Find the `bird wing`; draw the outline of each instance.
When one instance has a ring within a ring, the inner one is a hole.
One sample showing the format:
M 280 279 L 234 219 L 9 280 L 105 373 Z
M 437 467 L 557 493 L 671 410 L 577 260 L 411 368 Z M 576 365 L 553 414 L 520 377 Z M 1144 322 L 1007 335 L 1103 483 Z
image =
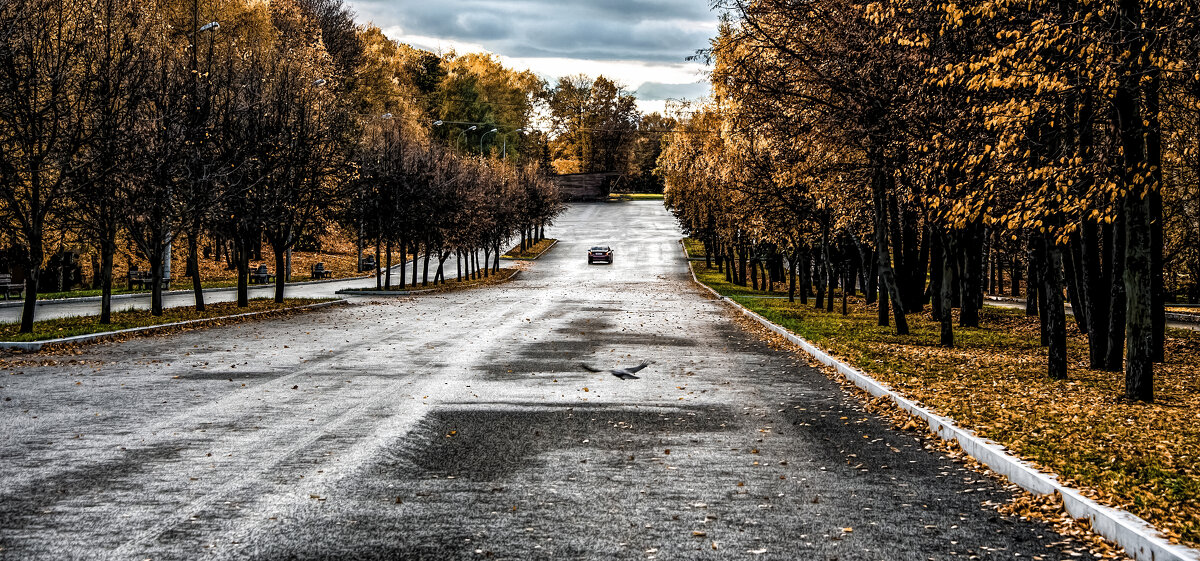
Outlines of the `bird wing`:
M 617 370 L 611 372 L 614 376 L 624 380 L 633 379 L 639 379 L 639 377 L 630 373 L 626 370 Z
M 643 369 L 649 365 L 649 363 L 642 363 L 640 365 L 623 369 L 631 373 L 637 372 Z
M 591 366 L 585 363 L 580 363 L 580 366 L 586 370 L 592 372 L 604 372 L 604 370 L 598 369 Z

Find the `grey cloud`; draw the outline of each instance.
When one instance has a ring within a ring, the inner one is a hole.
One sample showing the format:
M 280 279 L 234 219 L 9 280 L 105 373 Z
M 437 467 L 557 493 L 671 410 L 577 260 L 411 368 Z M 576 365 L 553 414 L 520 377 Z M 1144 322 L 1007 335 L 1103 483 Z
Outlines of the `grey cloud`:
M 586 0 L 518 0 L 510 3 L 487 0 L 451 0 L 424 2 L 401 0 L 349 0 L 362 18 L 383 27 L 399 26 L 405 33 L 480 44 L 492 51 L 515 57 L 556 57 L 600 60 L 681 61 L 697 49 L 706 47 L 708 39 L 716 33 L 717 16 L 708 10 L 706 0 L 614 0 L 597 2 Z
M 648 100 L 673 99 L 693 99 L 706 96 L 709 92 L 709 83 L 701 83 L 675 84 L 668 83 L 648 82 L 641 85 L 636 92 L 638 98 Z

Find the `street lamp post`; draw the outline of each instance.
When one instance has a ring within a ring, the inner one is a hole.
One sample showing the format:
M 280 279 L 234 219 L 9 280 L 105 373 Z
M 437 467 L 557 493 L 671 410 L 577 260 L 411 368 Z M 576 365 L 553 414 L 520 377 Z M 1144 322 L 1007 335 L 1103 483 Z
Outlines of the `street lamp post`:
M 470 131 L 476 130 L 477 126 L 473 125 L 468 128 L 463 130 L 460 134 L 459 138 L 459 142 L 461 143 L 465 141 L 465 134 Z
M 192 26 L 195 30 L 192 34 L 190 53 L 190 68 L 192 81 L 191 104 L 195 108 L 199 95 L 199 85 L 200 75 L 198 65 L 199 34 L 204 33 L 214 33 L 220 29 L 219 22 L 213 21 L 198 27 L 199 23 L 199 0 L 193 0 Z M 172 250 L 174 231 L 167 234 L 162 266 L 164 278 L 169 279 L 171 275 L 172 265 Z M 189 128 L 190 139 L 193 143 L 193 150 L 199 142 L 199 134 L 197 120 L 200 118 L 193 109 L 191 122 Z M 171 189 L 168 184 L 168 200 L 172 196 Z M 198 298 L 202 298 L 201 293 L 196 286 Z M 202 308 L 203 304 L 202 299 L 198 305 Z
M 481 134 L 480 145 L 480 151 L 481 157 L 483 154 L 483 148 L 484 140 L 488 134 L 496 133 L 498 132 L 498 128 L 493 128 L 482 135 Z

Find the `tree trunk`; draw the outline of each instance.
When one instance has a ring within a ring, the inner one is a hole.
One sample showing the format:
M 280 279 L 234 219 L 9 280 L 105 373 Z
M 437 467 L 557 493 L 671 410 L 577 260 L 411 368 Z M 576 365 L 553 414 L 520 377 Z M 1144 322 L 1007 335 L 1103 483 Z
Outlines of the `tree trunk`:
M 1151 185 L 1147 198 L 1149 218 L 1150 258 L 1148 273 L 1150 277 L 1151 302 L 1150 307 L 1152 339 L 1151 355 L 1154 362 L 1163 362 L 1165 357 L 1165 291 L 1163 273 L 1164 227 L 1162 188 L 1163 183 L 1159 93 L 1161 86 L 1161 69 L 1154 65 L 1149 65 L 1150 81 L 1145 87 L 1146 120 L 1148 124 L 1144 137 L 1146 145 L 1146 156 Z
M 875 303 L 879 292 L 878 283 L 878 259 L 876 251 L 873 249 L 866 253 L 866 260 L 863 265 L 864 275 L 866 279 L 864 292 L 865 296 L 865 303 L 870 305 Z
M 198 252 L 199 240 L 199 230 L 194 228 L 188 237 L 188 271 L 191 277 L 196 312 L 204 312 L 206 308 L 202 283 L 200 261 Z M 111 277 L 111 269 L 109 273 Z
M 810 251 L 806 247 L 801 254 L 800 260 L 797 265 L 799 272 L 799 287 L 801 302 L 804 306 L 808 304 L 811 272 L 809 264 L 810 262 Z
M 750 263 L 750 276 L 752 289 L 756 291 L 759 290 L 759 283 L 758 266 L 757 259 L 752 259 Z
M 815 309 L 821 309 L 825 307 L 825 300 L 828 283 L 826 278 L 825 243 L 823 239 L 815 265 L 814 274 L 816 282 L 816 299 L 814 305 Z
M 1079 237 L 1073 234 L 1067 247 L 1067 254 L 1063 260 L 1063 266 L 1067 281 L 1067 287 L 1077 328 L 1081 334 L 1087 334 L 1088 330 L 1087 315 L 1087 307 L 1085 303 L 1086 295 L 1085 281 L 1082 277 L 1082 268 Z
M 738 261 L 738 273 L 739 279 L 738 286 L 746 286 L 747 284 L 748 249 L 743 245 L 741 249 Z
M 1048 374 L 1053 379 L 1065 379 L 1067 375 L 1067 349 L 1062 276 L 1062 257 L 1060 249 L 1050 236 L 1042 236 L 1045 242 L 1046 264 L 1041 276 L 1044 280 L 1044 290 L 1045 298 L 1044 305 L 1048 337 Z
M 163 314 L 163 296 L 162 283 L 164 276 L 165 254 L 170 242 L 168 241 L 166 245 L 156 251 L 152 252 L 149 260 L 151 268 L 152 287 L 151 292 L 151 315 L 155 317 L 161 317 Z
M 1011 293 L 1013 297 L 1020 297 L 1021 293 L 1020 289 L 1021 283 L 1021 265 L 1018 251 L 1013 252 L 1010 265 L 1011 277 Z
M 1029 245 L 1029 249 L 1027 253 L 1026 296 L 1026 316 L 1030 317 L 1039 316 L 1038 303 L 1039 305 L 1039 293 L 1038 286 L 1040 282 L 1038 278 L 1039 258 L 1039 250 L 1037 249 L 1036 234 L 1030 233 L 1027 237 Z
M 1149 402 L 1153 400 L 1153 369 L 1154 347 L 1153 312 L 1152 247 L 1152 202 L 1135 190 L 1125 197 L 1126 261 L 1123 275 L 1126 288 L 1126 321 L 1125 394 L 1127 398 Z
M 952 288 L 955 284 L 953 264 L 954 260 L 953 251 L 954 247 L 952 237 L 947 233 L 939 236 L 941 240 L 940 271 L 935 272 L 940 278 L 937 284 L 938 290 L 936 297 L 938 301 L 940 332 L 940 344 L 947 347 L 954 347 L 952 303 Z
M 1006 284 L 1004 278 L 1004 273 L 1006 260 L 1003 255 L 995 247 L 993 250 L 996 275 L 996 281 L 994 285 L 995 294 L 1002 296 L 1006 294 Z
M 799 256 L 799 250 L 793 250 L 791 257 L 789 260 L 788 291 L 788 300 L 791 304 L 795 302 L 797 263 Z
M 285 279 L 284 275 L 286 264 L 286 250 L 272 242 L 276 273 L 275 278 L 274 303 L 281 304 L 284 300 Z
M 886 201 L 886 194 L 887 190 L 884 184 L 890 176 L 884 170 L 877 166 L 874 172 L 875 210 L 876 214 L 875 222 L 877 254 L 881 289 L 881 300 L 887 300 L 887 295 L 892 300 L 891 305 L 896 325 L 896 333 L 902 335 L 909 332 L 904 309 L 895 274 L 891 266 L 891 260 L 887 248 L 889 247 L 887 226 L 888 222 L 888 215 Z M 881 314 L 887 314 L 886 303 L 881 303 L 880 308 Z M 887 324 L 881 320 L 881 326 Z
M 930 228 L 927 224 L 921 231 L 919 251 L 914 251 L 916 262 L 911 265 L 911 278 L 913 279 L 912 300 L 909 310 L 912 313 L 919 313 L 923 311 L 926 300 L 926 274 L 929 267 L 931 235 Z M 911 220 L 915 226 L 918 217 L 913 212 Z M 916 241 L 914 234 L 914 242 Z
M 100 323 L 106 325 L 111 323 L 112 305 L 113 275 L 116 247 L 115 239 L 111 238 L 100 243 L 100 268 L 98 273 L 102 293 Z
M 931 238 L 931 257 L 930 275 L 931 311 L 932 320 L 940 322 L 943 320 L 943 315 L 949 307 L 949 303 L 943 304 L 943 285 L 948 277 L 952 277 L 952 269 L 949 264 L 943 261 L 948 258 L 948 243 L 945 241 L 947 234 L 940 231 Z M 946 286 L 946 298 L 949 298 L 949 288 Z M 951 273 L 946 273 L 948 268 Z
M 1050 346 L 1050 327 L 1047 306 L 1049 301 L 1047 291 L 1048 281 L 1046 277 L 1049 273 L 1048 258 L 1046 250 L 1047 245 L 1046 234 L 1040 233 L 1030 236 L 1030 242 L 1033 255 L 1031 262 L 1036 268 L 1036 274 L 1030 277 L 1039 279 L 1037 285 L 1030 285 L 1031 296 L 1036 294 L 1036 304 L 1040 328 L 1040 345 L 1045 346 Z
M 398 248 L 400 257 L 403 261 L 403 264 L 407 264 L 408 246 L 408 241 L 402 238 L 399 242 L 399 246 Z M 404 290 L 407 286 L 406 279 L 406 268 L 402 265 L 399 269 L 399 286 L 400 290 Z M 393 267 L 393 265 L 389 257 L 388 269 L 389 273 Z
M 439 251 L 439 255 L 436 274 L 435 273 L 434 283 L 436 286 L 439 282 L 439 278 L 441 284 L 445 284 L 444 264 L 451 254 L 451 251 Z
M 248 286 L 249 264 L 250 257 L 248 245 L 243 236 L 239 236 L 239 240 L 235 240 L 235 258 L 238 276 L 237 299 L 237 307 L 242 308 L 248 307 Z
M 1100 259 L 1102 251 L 1099 236 L 1098 224 L 1090 220 L 1084 220 L 1081 226 L 1081 265 L 1084 281 L 1081 288 L 1082 295 L 1079 303 L 1085 307 L 1085 315 L 1088 325 L 1087 333 L 1089 345 L 1089 368 L 1100 369 L 1104 367 L 1107 352 L 1108 326 L 1107 290 L 1111 285 L 1111 281 L 1102 273 Z
M 385 258 L 385 267 L 383 275 L 384 277 L 383 286 L 385 290 L 391 290 L 392 284 L 393 254 L 393 244 L 390 238 L 385 243 L 384 260 Z
M 979 304 L 978 299 L 982 293 L 980 286 L 981 269 L 979 224 L 968 224 L 966 228 L 958 231 L 957 241 L 954 245 L 955 249 L 954 253 L 957 257 L 959 274 L 957 286 L 959 294 L 960 314 L 960 326 L 974 328 L 979 326 Z
M 841 313 L 844 317 L 848 315 L 848 292 L 846 287 L 853 282 L 851 278 L 851 273 L 850 268 L 847 262 L 843 261 L 842 265 L 843 275 L 842 274 L 843 284 L 841 293 L 842 297 L 841 300 L 842 304 L 841 309 Z
M 1107 351 L 1104 369 L 1113 372 L 1121 372 L 1124 362 L 1126 318 L 1126 297 L 1124 276 L 1125 264 L 1125 245 L 1126 231 L 1124 226 L 1125 218 L 1121 215 L 1112 223 L 1111 263 L 1109 305 L 1110 316 L 1107 332 Z
M 889 179 L 886 199 L 888 208 L 886 222 L 888 229 L 888 238 L 891 248 L 891 258 L 894 277 L 902 301 L 909 291 L 908 254 L 905 249 L 906 241 L 902 225 L 902 218 L 897 198 L 894 192 L 894 182 Z
M 429 267 L 432 251 L 427 247 L 424 255 L 423 262 L 423 266 L 422 287 L 428 286 Z
M 830 217 L 827 213 L 822 228 L 822 249 L 821 256 L 822 274 L 824 281 L 824 290 L 826 298 L 825 303 L 825 310 L 832 313 L 834 294 L 834 285 L 835 277 L 831 261 L 831 254 L 830 243 L 831 231 Z M 818 297 L 818 308 L 821 306 Z
M 419 253 L 421 249 L 421 243 L 414 241 L 411 248 L 413 257 L 412 268 L 412 279 L 411 284 L 415 286 L 417 282 L 418 274 L 418 269 Z M 401 265 L 402 267 L 406 265 L 408 261 L 404 261 Z M 407 254 L 402 258 L 407 260 Z M 424 251 L 428 251 L 427 246 Z

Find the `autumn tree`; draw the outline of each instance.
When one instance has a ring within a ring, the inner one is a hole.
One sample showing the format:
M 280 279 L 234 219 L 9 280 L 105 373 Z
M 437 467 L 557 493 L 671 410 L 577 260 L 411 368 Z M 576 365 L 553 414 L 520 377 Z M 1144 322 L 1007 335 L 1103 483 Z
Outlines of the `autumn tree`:
M 45 260 L 45 246 L 48 230 L 65 203 L 76 158 L 87 142 L 90 129 L 85 125 L 91 92 L 88 76 L 78 68 L 89 54 L 84 29 L 92 24 L 92 5 L 82 0 L 12 0 L 0 4 L 0 219 L 9 236 L 21 250 L 20 254 L 25 273 L 25 295 L 20 332 L 32 332 L 40 274 Z

